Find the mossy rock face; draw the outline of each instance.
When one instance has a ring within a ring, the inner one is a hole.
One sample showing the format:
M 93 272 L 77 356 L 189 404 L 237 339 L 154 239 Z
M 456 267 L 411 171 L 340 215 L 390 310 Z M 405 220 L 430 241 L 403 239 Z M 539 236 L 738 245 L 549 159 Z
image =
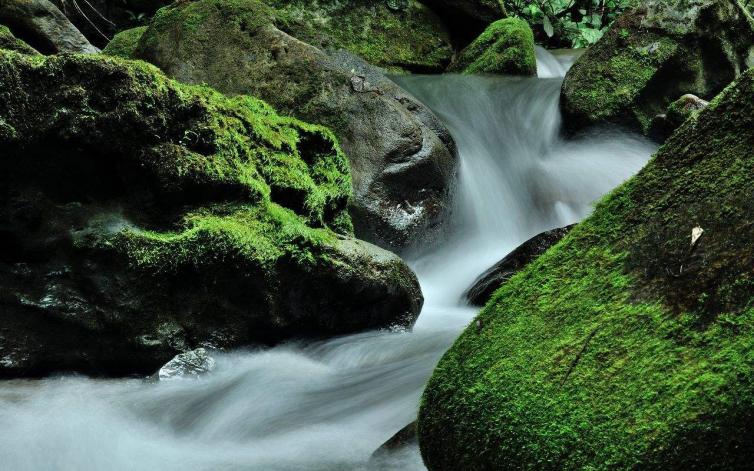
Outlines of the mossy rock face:
M 507 18 L 495 22 L 488 26 L 483 33 L 461 52 L 450 70 L 469 74 L 482 73 L 521 75 L 537 75 L 537 68 L 533 33 L 527 22 L 517 18 Z
M 178 3 L 160 10 L 139 42 L 135 55 L 154 64 L 179 81 L 198 84 L 206 83 L 226 94 L 250 94 L 268 101 L 279 110 L 305 120 L 326 125 L 333 129 L 350 161 L 354 193 L 352 212 L 357 236 L 393 250 L 401 250 L 419 241 L 426 242 L 441 232 L 454 190 L 457 160 L 455 147 L 449 133 L 431 111 L 384 76 L 379 70 L 344 51 L 328 54 L 281 31 L 273 25 L 274 11 L 270 6 L 255 0 L 201 0 L 196 2 Z
M 442 72 L 450 62 L 453 52 L 448 35 L 440 18 L 427 7 L 415 0 L 395 1 L 392 9 L 390 1 L 353 0 L 346 2 L 338 0 L 266 0 L 267 4 L 275 8 L 275 24 L 281 30 L 299 39 L 324 50 L 344 49 L 363 58 L 369 63 L 395 71 Z
M 179 352 L 203 346 L 227 348 L 256 343 L 272 343 L 292 337 L 332 335 L 382 327 L 412 325 L 423 300 L 415 276 L 397 256 L 353 238 L 347 207 L 351 188 L 347 161 L 332 133 L 326 128 L 283 117 L 262 101 L 245 96 L 228 98 L 208 88 L 178 84 L 148 64 L 100 56 L 27 56 L 0 50 L 0 176 L 0 192 L 5 203 L 0 211 L 0 359 L 0 376 L 39 375 L 62 369 L 109 375 L 150 373 Z
M 593 46 L 578 60 L 567 74 L 562 88 L 561 103 L 565 125 L 572 133 L 590 125 L 610 123 L 626 126 L 648 133 L 652 118 L 666 110 L 669 104 L 680 96 L 689 93 L 705 99 L 711 99 L 753 63 L 754 29 L 751 18 L 744 7 L 736 0 L 652 0 L 621 16 L 598 43 Z
M 146 26 L 142 26 L 118 32 L 101 52 L 107 55 L 129 59 L 132 58 L 140 40 L 147 28 Z
M 36 50 L 24 42 L 16 38 L 8 28 L 0 24 L 0 49 L 12 50 L 21 53 L 34 55 L 39 53 Z
M 486 469 L 597 470 L 620 469 L 673 470 L 749 470 L 754 459 L 754 366 L 754 198 L 754 155 L 754 72 L 749 70 L 711 104 L 677 130 L 642 171 L 605 198 L 586 221 L 576 226 L 565 238 L 504 285 L 439 363 L 424 393 L 419 416 L 419 436 L 423 456 L 429 470 Z

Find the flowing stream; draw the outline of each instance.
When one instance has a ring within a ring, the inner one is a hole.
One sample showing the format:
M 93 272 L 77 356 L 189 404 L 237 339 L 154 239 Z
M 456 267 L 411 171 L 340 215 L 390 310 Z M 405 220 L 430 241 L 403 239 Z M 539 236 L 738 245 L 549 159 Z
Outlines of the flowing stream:
M 218 356 L 216 371 L 201 378 L 157 383 L 135 379 L 101 380 L 73 377 L 0 383 L 0 468 L 11 470 L 110 470 L 291 470 L 424 469 L 415 445 L 396 452 L 377 464 L 368 464 L 371 453 L 400 428 L 414 420 L 421 392 L 435 364 L 477 311 L 464 305 L 462 296 L 475 277 L 522 242 L 541 231 L 570 224 L 586 216 L 595 200 L 641 168 L 655 147 L 641 138 L 625 133 L 597 133 L 574 142 L 560 139 L 559 87 L 571 57 L 560 57 L 538 50 L 539 78 L 474 77 L 449 75 L 400 77 L 397 81 L 433 109 L 450 127 L 460 149 L 460 178 L 449 240 L 443 247 L 421 251 L 408 258 L 419 277 L 427 301 L 413 332 L 371 332 L 314 343 L 291 343 L 265 350 L 241 351 Z

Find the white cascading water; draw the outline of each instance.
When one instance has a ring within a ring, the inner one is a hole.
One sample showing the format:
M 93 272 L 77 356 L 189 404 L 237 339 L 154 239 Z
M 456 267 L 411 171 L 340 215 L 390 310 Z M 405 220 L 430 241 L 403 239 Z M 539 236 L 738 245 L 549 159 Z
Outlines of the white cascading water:
M 291 470 L 424 469 L 416 446 L 405 448 L 386 457 L 381 463 L 368 465 L 370 454 L 399 429 L 415 419 L 420 394 L 434 366 L 477 310 L 465 306 L 461 295 L 480 273 L 535 233 L 573 223 L 588 214 L 594 201 L 641 168 L 655 147 L 643 139 L 624 133 L 596 134 L 577 141 L 563 141 L 559 136 L 558 92 L 570 58 L 556 58 L 540 48 L 537 55 L 540 79 L 457 76 L 407 76 L 397 81 L 433 109 L 449 126 L 458 144 L 461 162 L 457 200 L 448 243 L 416 255 L 411 262 L 421 281 L 427 302 L 413 332 L 372 332 L 313 343 L 291 343 L 267 350 L 238 352 L 217 356 L 217 370 L 201 378 L 158 383 L 136 380 L 92 380 L 80 376 L 0 383 L 0 468 L 12 470 L 107 471 L 136 470 Z

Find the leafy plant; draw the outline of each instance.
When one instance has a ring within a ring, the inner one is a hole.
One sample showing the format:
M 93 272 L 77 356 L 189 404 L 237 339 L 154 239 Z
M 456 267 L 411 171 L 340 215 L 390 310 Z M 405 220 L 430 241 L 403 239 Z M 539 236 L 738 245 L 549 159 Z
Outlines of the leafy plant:
M 636 4 L 637 0 L 506 0 L 506 6 L 509 12 L 513 13 L 527 20 L 532 26 L 540 38 L 550 46 L 571 47 L 586 47 L 598 41 L 612 21 L 626 9 Z

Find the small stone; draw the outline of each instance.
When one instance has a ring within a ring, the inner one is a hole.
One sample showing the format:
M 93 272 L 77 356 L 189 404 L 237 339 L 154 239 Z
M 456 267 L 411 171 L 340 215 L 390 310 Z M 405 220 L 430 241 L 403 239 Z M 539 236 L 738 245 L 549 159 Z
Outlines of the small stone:
M 691 246 L 694 247 L 702 235 L 704 231 L 701 227 L 695 227 L 692 229 L 691 236 Z
M 163 366 L 158 373 L 158 380 L 165 381 L 180 379 L 190 377 L 197 377 L 212 371 L 216 365 L 215 361 L 204 348 L 199 348 L 194 350 L 180 354 L 175 357 Z

